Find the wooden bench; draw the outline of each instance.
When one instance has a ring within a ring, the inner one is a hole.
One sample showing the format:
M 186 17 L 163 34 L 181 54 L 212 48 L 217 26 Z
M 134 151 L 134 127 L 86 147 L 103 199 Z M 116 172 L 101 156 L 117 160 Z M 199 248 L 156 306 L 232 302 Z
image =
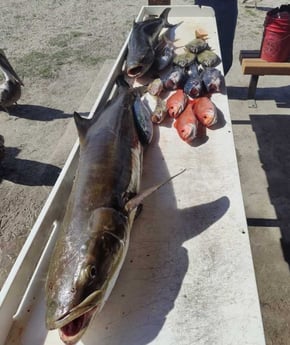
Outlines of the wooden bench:
M 251 77 L 248 89 L 248 93 L 249 107 L 256 107 L 255 97 L 258 80 L 259 76 L 266 75 L 290 75 L 290 62 L 268 62 L 260 58 L 260 50 L 241 50 L 239 58 L 241 63 L 242 69 L 243 74 L 251 75 Z

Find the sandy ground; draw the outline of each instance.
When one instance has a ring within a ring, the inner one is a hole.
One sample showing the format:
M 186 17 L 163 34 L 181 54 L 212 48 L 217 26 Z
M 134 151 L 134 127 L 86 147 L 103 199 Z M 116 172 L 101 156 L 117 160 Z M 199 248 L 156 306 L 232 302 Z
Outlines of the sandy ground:
M 142 6 L 148 3 L 140 1 L 128 2 L 102 1 L 80 0 L 29 1 L 15 0 L 5 4 L 2 10 L 3 25 L 0 30 L 1 44 L 15 69 L 23 79 L 25 85 L 19 105 L 11 109 L 10 115 L 0 111 L 0 133 L 5 137 L 6 155 L 0 168 L 1 175 L 0 192 L 0 253 L 1 263 L 0 288 L 3 283 L 63 166 L 76 138 L 72 117 L 73 111 L 78 109 L 105 60 L 116 58 L 122 45 L 128 34 L 133 20 Z M 269 133 L 268 127 L 254 127 L 256 118 L 250 117 L 267 114 L 268 103 L 259 104 L 259 109 L 249 112 L 245 98 L 249 77 L 241 75 L 238 57 L 239 49 L 258 49 L 260 45 L 265 14 L 269 8 L 277 6 L 276 2 L 266 0 L 258 3 L 258 8 L 244 6 L 240 0 L 239 17 L 235 42 L 235 61 L 227 79 L 230 107 L 233 120 L 235 139 L 246 211 L 250 227 L 251 242 L 267 342 L 267 345 L 286 345 L 290 343 L 289 317 L 290 297 L 289 270 L 280 248 L 281 224 L 277 221 L 272 224 L 252 221 L 259 219 L 269 220 L 279 218 L 279 212 L 275 209 L 276 185 L 269 189 L 269 180 L 265 174 L 269 168 L 260 153 L 267 155 L 267 146 L 255 156 L 245 133 L 251 137 L 257 128 L 258 134 Z M 257 93 L 261 100 L 269 101 L 273 95 L 270 88 L 272 81 L 266 80 L 268 87 Z M 289 197 L 284 192 L 278 211 L 286 210 Z M 192 4 L 194 1 L 171 1 L 173 5 L 184 4 Z M 264 169 L 260 179 L 252 172 L 260 170 L 262 164 Z M 279 91 L 289 95 L 289 88 L 286 83 Z M 251 126 L 241 128 L 240 124 L 252 119 Z M 277 125 L 270 122 L 269 127 L 274 127 L 277 135 Z M 289 175 L 286 170 L 284 181 L 289 182 Z M 269 193 L 272 198 L 266 207 L 264 201 L 269 199 Z M 253 191 L 253 186 L 260 186 L 259 191 Z M 287 139 L 286 126 L 283 135 Z M 249 162 L 254 162 L 256 166 L 249 166 Z M 289 113 L 289 109 L 284 109 L 283 113 Z M 287 232 L 286 225 L 283 232 Z

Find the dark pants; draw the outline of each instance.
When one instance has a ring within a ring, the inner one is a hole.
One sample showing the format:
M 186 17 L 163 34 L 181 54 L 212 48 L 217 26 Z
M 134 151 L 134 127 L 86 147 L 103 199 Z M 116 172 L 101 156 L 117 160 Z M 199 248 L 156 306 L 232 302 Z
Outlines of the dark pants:
M 218 32 L 223 64 L 224 72 L 226 75 L 229 70 L 232 64 L 233 56 L 233 44 L 238 13 L 238 7 L 237 0 L 195 0 L 195 5 L 209 6 L 213 8 L 215 12 L 216 19 Z

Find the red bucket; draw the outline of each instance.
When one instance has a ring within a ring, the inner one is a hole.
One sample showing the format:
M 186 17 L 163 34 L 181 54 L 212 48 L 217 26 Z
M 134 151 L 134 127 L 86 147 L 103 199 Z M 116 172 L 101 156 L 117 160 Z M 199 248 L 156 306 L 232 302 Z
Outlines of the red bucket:
M 264 32 L 261 50 L 261 58 L 267 61 L 272 62 L 285 62 L 289 60 L 290 56 L 290 12 L 286 11 L 279 11 L 279 8 L 268 12 L 264 24 Z

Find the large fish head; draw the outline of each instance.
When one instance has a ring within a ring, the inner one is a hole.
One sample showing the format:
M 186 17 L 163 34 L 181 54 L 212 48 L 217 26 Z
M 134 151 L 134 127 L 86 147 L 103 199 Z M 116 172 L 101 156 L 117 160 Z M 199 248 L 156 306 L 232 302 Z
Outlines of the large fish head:
M 129 228 L 128 217 L 117 211 L 111 208 L 99 208 L 92 212 L 87 222 L 87 227 L 79 232 L 79 238 L 73 239 L 80 244 L 76 247 L 67 240 L 68 243 L 63 242 L 57 243 L 52 259 L 52 264 L 49 270 L 46 286 L 46 302 L 47 306 L 46 323 L 48 329 L 59 329 L 60 337 L 65 344 L 75 344 L 82 336 L 88 327 L 95 314 L 101 310 L 113 287 L 123 263 L 126 253 L 128 245 L 128 234 Z M 83 232 L 87 232 L 87 236 L 83 237 Z M 65 245 L 67 249 L 62 249 Z
M 134 49 L 128 52 L 128 54 L 126 62 L 126 67 L 127 75 L 130 77 L 134 78 L 138 78 L 142 76 L 149 70 L 152 65 L 154 61 L 155 56 L 154 49 L 150 46 L 152 45 L 147 45 L 145 44 L 144 46 L 140 47 L 139 51 L 138 51 Z

